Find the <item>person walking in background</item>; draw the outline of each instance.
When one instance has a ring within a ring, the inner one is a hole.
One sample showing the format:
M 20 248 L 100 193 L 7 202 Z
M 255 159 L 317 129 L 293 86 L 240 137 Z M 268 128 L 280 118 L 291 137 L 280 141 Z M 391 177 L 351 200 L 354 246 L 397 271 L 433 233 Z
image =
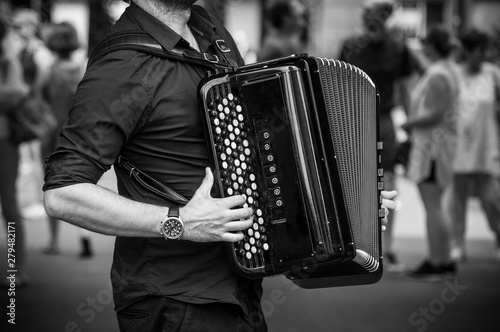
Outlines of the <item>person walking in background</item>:
M 14 10 L 11 19 L 13 28 L 19 36 L 22 44 L 19 54 L 19 58 L 22 65 L 24 79 L 31 89 L 32 94 L 39 96 L 41 95 L 41 82 L 45 80 L 51 65 L 54 60 L 54 56 L 46 46 L 42 38 L 42 25 L 39 14 L 36 10 L 28 8 L 19 8 Z M 43 183 L 43 169 L 41 161 L 40 148 L 41 143 L 39 139 L 35 139 L 27 142 L 23 142 L 20 146 L 20 181 L 28 183 L 32 189 L 24 200 L 22 207 L 22 213 L 25 219 L 36 220 L 44 217 L 45 214 L 42 203 L 42 197 L 39 189 Z
M 279 0 L 272 4 L 267 13 L 267 20 L 270 25 L 268 33 L 265 37 L 261 48 L 257 55 L 257 61 L 265 61 L 304 52 L 305 46 L 302 37 L 307 24 L 307 11 L 305 6 L 298 0 Z
M 28 279 L 25 271 L 26 261 L 26 248 L 24 227 L 18 201 L 17 181 L 19 157 L 18 145 L 13 142 L 10 137 L 9 113 L 15 112 L 28 95 L 30 90 L 28 85 L 24 82 L 22 69 L 19 60 L 20 44 L 17 36 L 9 30 L 5 21 L 0 17 L 0 197 L 2 214 L 5 224 L 5 234 L 14 234 L 15 238 L 8 238 L 7 243 L 11 244 L 13 239 L 15 239 L 15 266 L 17 270 L 16 277 L 16 287 L 27 285 Z M 5 277 L 2 284 L 6 281 Z
M 453 239 L 452 258 L 458 261 L 462 261 L 466 259 L 465 240 L 465 229 L 467 198 L 473 193 L 479 198 L 496 241 L 495 258 L 500 261 L 500 138 L 499 134 L 500 74 L 500 67 L 484 61 L 489 40 L 488 34 L 474 30 L 467 32 L 460 37 L 464 54 L 464 58 L 460 65 L 460 71 L 461 97 L 459 105 L 459 111 L 456 116 L 458 133 L 456 156 L 453 166 L 454 178 L 452 213 Z
M 431 27 L 423 42 L 424 52 L 431 63 L 417 84 L 413 92 L 408 121 L 402 127 L 409 132 L 412 144 L 408 166 L 408 177 L 417 184 L 425 209 L 429 257 L 417 268 L 406 273 L 409 277 L 432 281 L 441 279 L 445 276 L 456 273 L 456 264 L 450 260 L 450 232 L 449 205 L 451 197 L 452 168 L 456 149 L 456 130 L 453 118 L 457 107 L 459 92 L 457 67 L 450 56 L 453 49 L 450 34 L 446 29 L 439 27 Z
M 345 41 L 341 48 L 339 59 L 362 69 L 374 82 L 380 94 L 380 114 L 379 118 L 380 128 L 380 138 L 383 143 L 382 158 L 382 167 L 384 171 L 384 187 L 388 190 L 396 190 L 394 169 L 396 161 L 396 153 L 398 149 L 394 126 L 390 113 L 397 104 L 396 97 L 396 91 L 405 94 L 403 81 L 413 73 L 416 65 L 407 46 L 401 41 L 392 36 L 385 25 L 393 10 L 393 3 L 389 1 L 370 1 L 365 4 L 362 18 L 364 31 L 362 35 L 352 37 Z M 405 268 L 400 262 L 393 248 L 393 223 L 395 214 L 391 212 L 386 230 L 383 234 L 383 257 L 388 271 L 401 271 Z M 400 104 L 407 110 L 409 106 L 404 103 L 408 98 L 401 98 Z
M 83 77 L 84 69 L 84 63 L 74 60 L 73 54 L 80 46 L 76 29 L 69 23 L 64 22 L 51 26 L 48 32 L 47 43 L 47 48 L 55 54 L 55 59 L 45 78 L 40 84 L 40 90 L 43 97 L 49 104 L 58 122 L 58 127 L 41 140 L 41 151 L 42 161 L 50 155 L 55 149 L 61 128 L 67 120 L 69 110 L 78 84 Z M 54 218 L 48 217 L 49 221 L 50 235 L 49 244 L 43 251 L 48 254 L 55 254 L 59 252 L 58 239 L 60 221 Z M 80 255 L 82 257 L 90 257 L 92 254 L 89 232 L 83 229 L 79 228 L 82 249 Z
M 20 8 L 15 11 L 12 20 L 12 24 L 20 36 L 23 42 L 23 46 L 20 54 L 20 58 L 23 68 L 24 79 L 28 85 L 30 85 L 35 93 L 39 93 L 40 89 L 41 83 L 45 78 L 48 73 L 54 57 L 45 44 L 41 37 L 41 24 L 38 12 L 32 9 L 24 8 Z

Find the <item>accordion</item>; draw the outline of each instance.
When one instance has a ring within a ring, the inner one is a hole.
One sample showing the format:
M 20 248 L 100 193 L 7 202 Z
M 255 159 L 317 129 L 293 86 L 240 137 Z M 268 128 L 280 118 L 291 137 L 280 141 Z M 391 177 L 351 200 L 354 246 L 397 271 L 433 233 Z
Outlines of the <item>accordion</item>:
M 380 152 L 382 148 L 378 134 L 378 94 L 375 85 L 363 71 L 344 62 L 302 54 L 242 67 L 207 77 L 200 84 L 199 95 L 211 161 L 214 171 L 215 185 L 218 196 L 244 195 L 247 205 L 254 210 L 254 224 L 244 232 L 244 239 L 236 243 L 227 243 L 227 249 L 233 270 L 246 278 L 259 278 L 283 274 L 302 288 L 318 288 L 375 283 L 382 277 L 381 236 L 381 219 L 384 215 L 381 208 L 382 172 L 380 165 Z

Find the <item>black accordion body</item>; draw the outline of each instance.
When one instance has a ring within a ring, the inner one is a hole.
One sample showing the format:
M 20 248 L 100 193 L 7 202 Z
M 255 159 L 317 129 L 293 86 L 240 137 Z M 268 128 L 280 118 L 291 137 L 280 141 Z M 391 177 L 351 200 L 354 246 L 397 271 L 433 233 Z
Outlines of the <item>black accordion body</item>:
M 280 274 L 285 275 L 303 288 L 315 288 L 375 283 L 382 277 L 381 238 L 381 220 L 383 216 L 380 193 L 382 189 L 378 129 L 378 94 L 375 86 L 368 76 L 358 68 L 340 61 L 303 55 L 294 56 L 242 67 L 214 75 L 203 80 L 200 86 L 200 103 L 206 124 L 207 140 L 218 193 L 221 197 L 243 195 L 254 212 L 252 227 L 246 230 L 244 240 L 227 245 L 230 262 L 236 272 L 248 278 L 259 278 Z

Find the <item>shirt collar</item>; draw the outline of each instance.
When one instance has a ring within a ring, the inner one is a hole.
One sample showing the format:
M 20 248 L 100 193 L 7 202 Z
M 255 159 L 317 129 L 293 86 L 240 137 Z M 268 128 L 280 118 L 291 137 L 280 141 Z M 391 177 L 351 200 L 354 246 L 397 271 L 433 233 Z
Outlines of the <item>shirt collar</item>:
M 170 51 L 177 45 L 185 42 L 180 35 L 151 15 L 138 6 L 132 1 L 128 9 L 127 10 L 130 16 L 136 21 L 138 25 L 160 43 L 165 49 Z M 212 43 L 215 38 L 215 25 L 198 12 L 197 6 L 193 6 L 191 16 L 188 23 L 194 32 L 198 34 L 201 38 L 197 39 L 201 52 L 205 52 Z

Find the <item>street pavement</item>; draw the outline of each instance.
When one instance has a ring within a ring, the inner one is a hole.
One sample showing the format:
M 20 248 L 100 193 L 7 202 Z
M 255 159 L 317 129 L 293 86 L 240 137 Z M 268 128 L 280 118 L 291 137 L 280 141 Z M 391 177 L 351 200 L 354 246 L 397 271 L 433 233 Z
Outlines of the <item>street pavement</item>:
M 403 273 L 385 272 L 381 281 L 373 285 L 355 286 L 312 290 L 300 289 L 282 277 L 267 278 L 264 282 L 265 291 L 262 302 L 270 332 L 288 331 L 391 332 L 431 331 L 440 332 L 500 331 L 500 263 L 492 258 L 494 242 L 483 213 L 477 201 L 471 199 L 469 203 L 467 243 L 468 260 L 459 265 L 459 278 L 435 283 L 409 281 Z M 35 177 L 25 175 L 19 188 L 24 211 L 30 218 L 25 221 L 29 257 L 27 271 L 31 279 L 28 288 L 16 289 L 14 297 L 7 294 L 7 290 L 2 290 L 2 308 L 0 331 L 36 331 L 45 332 L 74 331 L 111 332 L 118 331 L 114 311 L 109 277 L 114 238 L 91 233 L 95 256 L 89 259 L 78 258 L 80 248 L 78 228 L 62 222 L 60 231 L 61 253 L 57 255 L 47 255 L 40 252 L 48 238 L 48 223 L 42 214 L 33 212 L 33 204 L 39 201 Z M 427 253 L 424 219 L 424 215 L 418 194 L 414 185 L 401 177 L 398 184 L 399 192 L 395 232 L 395 246 L 402 262 L 412 268 L 420 263 Z M 0 269 L 7 272 L 6 231 L 0 227 L 1 236 Z M 111 171 L 106 173 L 101 182 L 103 186 L 114 188 L 114 175 Z M 8 323 L 10 310 L 7 306 L 11 298 L 15 299 L 15 325 Z

